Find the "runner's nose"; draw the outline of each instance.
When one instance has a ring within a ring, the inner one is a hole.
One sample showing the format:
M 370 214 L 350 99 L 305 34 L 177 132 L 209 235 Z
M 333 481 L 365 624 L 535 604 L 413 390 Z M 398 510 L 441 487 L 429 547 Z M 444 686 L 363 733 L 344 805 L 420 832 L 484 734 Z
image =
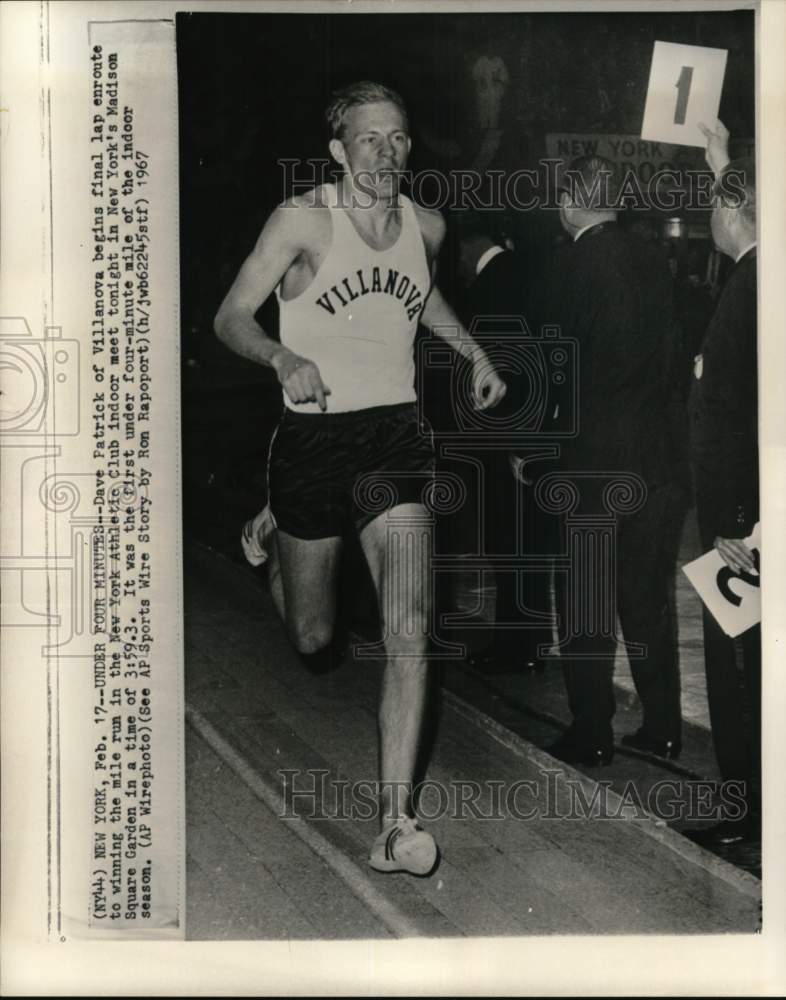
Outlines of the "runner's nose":
M 392 162 L 395 158 L 395 148 L 391 139 L 386 136 L 381 137 L 380 152 L 382 157 L 391 161 Z

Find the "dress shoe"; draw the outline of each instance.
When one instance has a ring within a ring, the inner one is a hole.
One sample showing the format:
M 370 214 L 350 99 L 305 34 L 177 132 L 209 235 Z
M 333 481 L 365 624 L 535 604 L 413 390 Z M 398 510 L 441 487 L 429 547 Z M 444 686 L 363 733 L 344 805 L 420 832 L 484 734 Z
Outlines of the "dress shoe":
M 742 821 L 734 822 L 725 821 L 708 828 L 693 830 L 684 830 L 683 833 L 688 839 L 731 864 L 747 872 L 761 881 L 762 875 L 762 854 L 761 833 L 758 823 Z
M 494 652 L 491 648 L 486 648 L 473 653 L 466 653 L 465 661 L 468 666 L 474 669 L 485 670 L 496 663 L 496 656 Z
M 570 735 L 566 734 L 553 744 L 546 748 L 546 752 L 557 759 L 570 764 L 579 764 L 589 767 L 605 766 L 611 763 L 614 755 L 614 749 L 612 745 L 603 745 L 595 746 L 577 743 Z
M 469 667 L 478 672 L 490 676 L 523 673 L 532 674 L 543 671 L 544 665 L 541 661 L 531 658 L 522 659 L 519 654 L 511 654 L 492 649 L 488 649 L 469 656 L 466 661 Z
M 717 848 L 716 853 L 725 860 L 739 868 L 744 870 L 758 879 L 762 880 L 762 846 L 760 840 L 745 840 L 737 843 Z
M 712 826 L 693 830 L 684 830 L 684 835 L 693 842 L 710 850 L 744 844 L 760 842 L 760 832 L 757 825 L 747 820 L 743 820 L 734 822 L 726 820 Z
M 681 742 L 677 740 L 667 740 L 652 738 L 641 728 L 634 733 L 623 736 L 621 742 L 623 746 L 651 754 L 669 760 L 674 760 L 678 758 L 681 752 Z
M 468 656 L 466 660 L 467 665 L 473 670 L 484 675 L 490 676 L 514 672 L 510 662 L 506 658 L 502 657 L 492 649 L 487 649 Z

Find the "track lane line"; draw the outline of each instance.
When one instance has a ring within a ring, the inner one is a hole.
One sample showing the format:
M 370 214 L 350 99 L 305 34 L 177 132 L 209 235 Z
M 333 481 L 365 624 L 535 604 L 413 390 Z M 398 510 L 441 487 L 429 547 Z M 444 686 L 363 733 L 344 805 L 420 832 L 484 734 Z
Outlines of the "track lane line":
M 393 903 L 374 887 L 368 875 L 304 819 L 298 817 L 293 821 L 287 820 L 288 828 L 316 854 L 346 884 L 349 889 L 396 938 L 403 938 L 425 936 L 416 924 Z M 204 716 L 200 711 L 186 703 L 185 713 L 187 721 L 192 728 L 265 806 L 279 818 L 285 811 L 284 797 L 277 786 L 261 777 Z

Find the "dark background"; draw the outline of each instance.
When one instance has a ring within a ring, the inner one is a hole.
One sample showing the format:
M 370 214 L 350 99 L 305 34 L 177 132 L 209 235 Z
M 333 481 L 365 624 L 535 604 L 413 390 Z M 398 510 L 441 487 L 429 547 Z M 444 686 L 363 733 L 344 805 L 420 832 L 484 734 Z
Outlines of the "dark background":
M 266 445 L 281 404 L 280 390 L 270 372 L 237 358 L 217 342 L 212 330 L 212 317 L 272 208 L 287 195 L 279 159 L 327 158 L 327 137 L 322 113 L 333 89 L 357 79 L 373 79 L 398 89 L 409 107 L 413 143 L 411 170 L 468 168 L 473 164 L 480 142 L 471 66 L 481 54 L 503 58 L 510 78 L 499 120 L 503 140 L 490 167 L 507 171 L 535 166 L 544 153 L 547 132 L 640 133 L 653 45 L 655 39 L 729 49 L 720 116 L 734 136 L 754 137 L 754 17 L 751 11 L 732 12 L 543 14 L 501 13 L 465 14 L 180 14 L 177 19 L 180 127 L 181 298 L 186 519 L 202 536 L 236 527 L 264 503 Z M 553 214 L 518 213 L 511 221 L 515 236 L 545 252 L 559 229 Z M 453 268 L 446 259 L 439 282 L 449 299 L 455 292 Z M 272 300 L 259 314 L 272 333 L 276 319 Z

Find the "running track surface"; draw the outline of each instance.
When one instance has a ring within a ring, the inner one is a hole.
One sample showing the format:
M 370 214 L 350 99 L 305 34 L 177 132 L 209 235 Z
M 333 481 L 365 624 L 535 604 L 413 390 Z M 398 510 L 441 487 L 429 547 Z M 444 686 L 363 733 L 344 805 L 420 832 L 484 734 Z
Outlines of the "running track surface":
M 296 800 L 295 818 L 281 818 L 285 806 L 282 770 L 298 771 L 294 784 L 301 789 L 312 783 L 310 772 L 326 772 L 323 785 L 331 794 L 337 782 L 376 779 L 376 708 L 381 662 L 373 660 L 354 661 L 351 654 L 330 674 L 316 677 L 307 672 L 289 646 L 264 588 L 219 555 L 192 552 L 186 561 L 187 938 L 194 940 L 356 939 L 423 936 L 754 932 L 759 926 L 760 882 L 693 846 L 684 837 L 649 818 L 564 818 L 579 788 L 590 802 L 595 784 L 550 757 L 452 694 L 443 695 L 427 777 L 456 791 L 456 781 L 502 782 L 503 796 L 518 780 L 534 781 L 539 801 L 551 804 L 535 818 L 484 818 L 465 809 L 463 819 L 440 814 L 429 826 L 443 851 L 439 870 L 428 879 L 374 873 L 366 865 L 367 850 L 377 831 L 375 819 L 307 819 L 309 802 Z M 442 814 L 440 800 L 425 794 L 424 810 Z M 335 813 L 335 795 L 328 794 L 322 811 Z M 488 797 L 479 801 L 479 813 L 493 812 Z M 533 799 L 518 799 L 525 809 Z

